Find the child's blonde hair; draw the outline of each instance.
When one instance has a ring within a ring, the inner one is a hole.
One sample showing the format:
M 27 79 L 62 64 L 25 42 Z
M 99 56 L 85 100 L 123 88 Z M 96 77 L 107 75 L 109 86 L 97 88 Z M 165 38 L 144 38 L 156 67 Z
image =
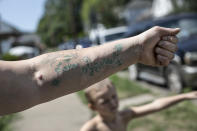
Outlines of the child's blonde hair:
M 87 99 L 88 102 L 92 104 L 94 103 L 92 96 L 96 93 L 100 92 L 103 88 L 104 87 L 109 87 L 107 88 L 113 87 L 113 85 L 111 81 L 107 78 L 108 79 L 105 79 L 89 87 L 85 90 L 85 95 Z

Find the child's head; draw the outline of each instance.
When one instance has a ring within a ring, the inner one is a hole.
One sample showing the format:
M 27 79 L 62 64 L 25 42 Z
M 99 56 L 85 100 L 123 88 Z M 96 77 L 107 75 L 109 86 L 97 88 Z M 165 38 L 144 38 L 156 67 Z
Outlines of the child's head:
M 95 84 L 91 86 L 85 90 L 85 94 L 89 104 L 88 105 L 90 108 L 94 110 L 103 115 L 110 115 L 116 113 L 118 108 L 118 100 L 116 90 L 114 86 L 109 79 L 106 79 L 102 81 Z

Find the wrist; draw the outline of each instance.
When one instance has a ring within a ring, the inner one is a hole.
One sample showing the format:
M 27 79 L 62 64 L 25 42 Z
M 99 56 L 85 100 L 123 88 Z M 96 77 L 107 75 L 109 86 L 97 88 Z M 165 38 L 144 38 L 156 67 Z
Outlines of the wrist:
M 188 94 L 182 94 L 180 95 L 183 100 L 188 100 L 189 98 Z
M 184 95 L 184 99 L 186 100 L 190 100 L 194 99 L 191 95 L 190 93 L 184 93 L 186 94 L 182 94 Z
M 143 52 L 144 51 L 143 44 L 143 40 L 141 39 L 142 37 L 138 35 L 134 37 L 134 38 L 136 42 L 134 45 L 135 49 L 136 57 L 136 63 L 139 63 L 141 61 Z

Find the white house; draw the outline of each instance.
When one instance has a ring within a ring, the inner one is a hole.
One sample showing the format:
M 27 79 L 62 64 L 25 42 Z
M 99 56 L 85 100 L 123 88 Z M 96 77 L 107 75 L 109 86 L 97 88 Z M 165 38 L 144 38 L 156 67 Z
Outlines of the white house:
M 152 11 L 153 17 L 158 18 L 156 17 L 161 17 L 166 15 L 173 11 L 173 5 L 172 0 L 154 0 L 153 3 L 152 7 Z M 176 0 L 176 1 L 178 5 L 179 6 L 183 6 L 183 1 L 185 0 Z

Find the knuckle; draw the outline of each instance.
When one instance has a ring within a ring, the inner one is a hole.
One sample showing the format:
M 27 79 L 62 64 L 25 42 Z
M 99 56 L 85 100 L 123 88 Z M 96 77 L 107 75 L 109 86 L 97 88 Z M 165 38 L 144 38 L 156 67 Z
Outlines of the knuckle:
M 165 42 L 164 41 L 160 41 L 159 44 L 159 46 L 163 47 L 164 45 L 165 47 Z
M 157 53 L 156 57 L 159 61 L 160 58 L 159 55 Z
M 176 48 L 176 46 L 170 42 L 167 42 L 166 45 L 166 50 L 167 48 L 170 52 L 171 50 L 173 53 Z
M 174 54 L 172 53 L 170 56 L 170 60 L 172 60 L 174 58 Z
M 173 53 L 176 52 L 176 46 L 174 44 L 170 43 L 168 47 L 168 50 Z
M 175 57 L 175 55 L 173 53 L 172 59 L 176 58 Z
M 165 64 L 168 60 L 168 57 L 165 57 L 164 55 L 163 60 Z
M 167 41 L 172 41 L 173 37 L 171 36 L 167 36 Z
M 171 36 L 170 41 L 174 43 L 177 43 L 177 40 L 175 36 Z
M 163 40 L 167 41 L 169 39 L 167 38 L 169 37 L 165 36 L 164 35 Z
M 175 35 L 174 39 L 175 43 L 178 43 L 178 39 Z
M 156 53 L 159 53 L 161 49 L 158 47 L 156 47 Z

